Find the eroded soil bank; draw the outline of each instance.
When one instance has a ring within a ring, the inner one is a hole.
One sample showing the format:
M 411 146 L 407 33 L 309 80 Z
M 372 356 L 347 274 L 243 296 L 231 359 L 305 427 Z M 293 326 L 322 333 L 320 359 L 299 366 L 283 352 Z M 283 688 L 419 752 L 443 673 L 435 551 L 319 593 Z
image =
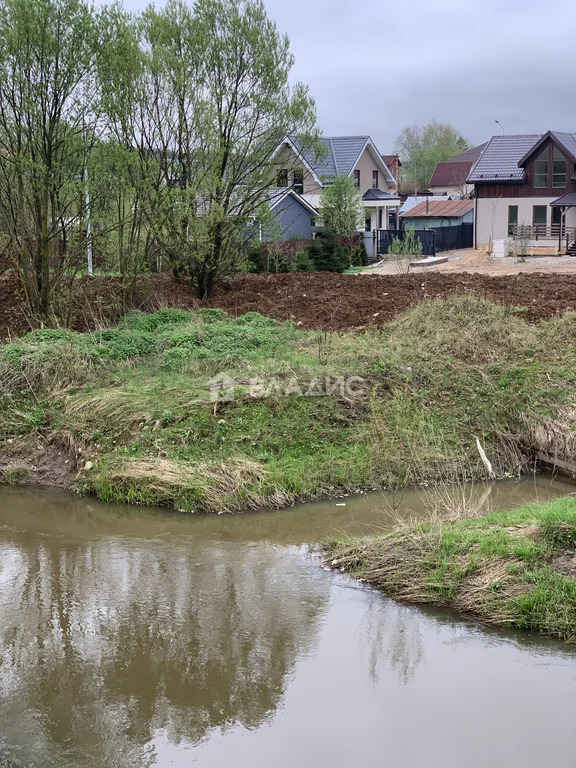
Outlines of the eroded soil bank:
M 43 482 L 75 487 L 105 500 L 162 505 L 190 512 L 225 512 L 288 506 L 299 501 L 331 497 L 358 490 L 399 488 L 513 476 L 532 470 L 539 453 L 567 463 L 575 458 L 576 312 L 533 325 L 511 307 L 468 296 L 424 301 L 384 326 L 357 332 L 316 332 L 252 312 L 237 316 L 212 307 L 190 311 L 171 309 L 126 315 L 119 324 L 101 331 L 80 333 L 62 329 L 40 329 L 0 348 L 0 471 L 5 482 Z

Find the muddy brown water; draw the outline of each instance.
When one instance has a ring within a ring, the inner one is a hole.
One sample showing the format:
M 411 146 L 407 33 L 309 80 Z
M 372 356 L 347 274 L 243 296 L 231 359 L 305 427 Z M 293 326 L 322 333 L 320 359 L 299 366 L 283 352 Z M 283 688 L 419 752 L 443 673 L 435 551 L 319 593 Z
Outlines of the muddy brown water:
M 229 517 L 197 517 L 103 504 L 62 494 L 0 488 L 0 753 L 8 749 L 8 765 L 49 768 L 143 768 L 148 766 L 265 768 L 390 767 L 574 768 L 576 764 L 576 648 L 522 634 L 497 632 L 441 612 L 400 605 L 340 575 L 323 570 L 304 544 L 342 533 L 362 534 L 390 525 L 390 500 L 378 495 L 303 506 L 280 512 Z M 499 509 L 575 492 L 572 485 L 544 477 L 473 488 L 473 494 Z M 423 501 L 416 493 L 393 499 L 398 514 L 420 514 Z

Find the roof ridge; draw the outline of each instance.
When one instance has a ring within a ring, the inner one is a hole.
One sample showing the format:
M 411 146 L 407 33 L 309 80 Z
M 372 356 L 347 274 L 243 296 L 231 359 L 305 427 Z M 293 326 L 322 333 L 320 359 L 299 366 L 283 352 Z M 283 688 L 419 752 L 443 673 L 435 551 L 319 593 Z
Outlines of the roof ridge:
M 358 134 L 356 135 L 338 135 L 329 137 L 325 137 L 323 138 L 328 138 L 329 140 L 336 139 L 366 139 L 371 137 L 367 134 Z

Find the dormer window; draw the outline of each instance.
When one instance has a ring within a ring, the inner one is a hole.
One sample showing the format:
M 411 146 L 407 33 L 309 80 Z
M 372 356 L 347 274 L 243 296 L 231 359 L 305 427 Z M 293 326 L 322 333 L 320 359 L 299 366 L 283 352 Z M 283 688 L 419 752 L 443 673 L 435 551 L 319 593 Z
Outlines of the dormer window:
M 535 159 L 534 184 L 535 189 L 548 188 L 548 165 L 549 149 L 547 148 Z
M 553 182 L 552 184 L 553 188 L 565 188 L 567 180 L 567 164 L 566 160 L 560 151 L 560 150 L 554 147 L 553 152 Z

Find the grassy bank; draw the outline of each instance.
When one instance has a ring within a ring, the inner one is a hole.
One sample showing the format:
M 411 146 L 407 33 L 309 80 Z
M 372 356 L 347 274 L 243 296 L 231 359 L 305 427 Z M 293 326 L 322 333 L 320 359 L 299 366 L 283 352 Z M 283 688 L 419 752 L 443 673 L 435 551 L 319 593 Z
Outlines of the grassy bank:
M 420 523 L 402 527 L 393 532 L 357 541 L 338 541 L 331 544 L 329 554 L 332 567 L 342 568 L 397 599 L 415 603 L 426 603 L 452 608 L 463 614 L 493 625 L 531 630 L 576 643 L 576 499 L 570 497 L 542 504 L 490 515 L 479 519 L 434 524 Z
M 487 470 L 477 450 L 477 438 L 486 452 L 496 475 L 520 472 L 530 461 L 535 435 L 556 429 L 570 435 L 576 366 L 576 314 L 534 326 L 523 321 L 523 312 L 469 297 L 424 302 L 382 328 L 356 333 L 312 332 L 253 313 L 234 318 L 217 309 L 128 314 L 117 326 L 99 332 L 79 333 L 63 330 L 38 330 L 0 348 L 0 472 L 7 483 L 34 478 L 40 466 L 53 478 L 55 465 L 61 462 L 63 483 L 75 482 L 76 487 L 103 499 L 166 505 L 189 511 L 221 511 L 289 505 L 292 501 L 335 495 L 345 490 L 486 477 Z M 212 403 L 207 384 L 222 373 L 236 381 L 233 401 Z M 351 388 L 346 385 L 351 376 L 363 378 Z

